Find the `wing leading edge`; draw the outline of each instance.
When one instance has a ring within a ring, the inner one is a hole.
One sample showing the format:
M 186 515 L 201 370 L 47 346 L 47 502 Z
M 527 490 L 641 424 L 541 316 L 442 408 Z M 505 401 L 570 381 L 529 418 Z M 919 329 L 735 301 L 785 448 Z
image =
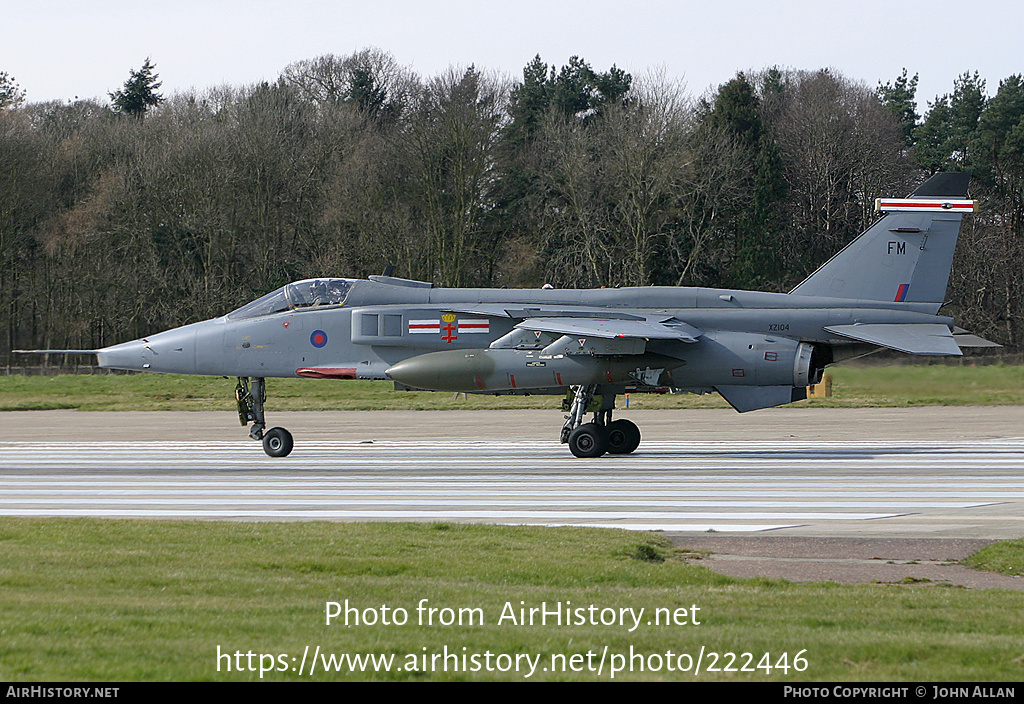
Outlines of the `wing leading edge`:
M 514 327 L 519 329 L 563 335 L 571 335 L 611 339 L 620 338 L 677 340 L 694 344 L 702 333 L 694 327 L 672 318 L 650 318 L 643 320 L 604 319 L 569 317 L 539 317 L 526 319 Z

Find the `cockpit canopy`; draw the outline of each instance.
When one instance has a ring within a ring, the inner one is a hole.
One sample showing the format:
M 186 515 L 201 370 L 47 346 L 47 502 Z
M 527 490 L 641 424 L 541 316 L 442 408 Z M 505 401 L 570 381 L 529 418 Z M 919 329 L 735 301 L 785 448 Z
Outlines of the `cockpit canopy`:
M 355 281 L 346 279 L 309 279 L 288 284 L 228 314 L 229 319 L 242 319 L 260 317 L 283 312 L 327 306 L 338 306 L 343 305 Z

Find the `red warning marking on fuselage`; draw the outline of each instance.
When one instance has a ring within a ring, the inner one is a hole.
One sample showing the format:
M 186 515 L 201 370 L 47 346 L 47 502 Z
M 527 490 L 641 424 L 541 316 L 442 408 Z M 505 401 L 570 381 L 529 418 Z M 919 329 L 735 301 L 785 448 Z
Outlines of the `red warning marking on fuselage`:
M 356 379 L 356 368 L 301 368 L 296 370 L 296 374 L 301 377 L 307 378 L 324 379 L 329 378 L 351 380 Z

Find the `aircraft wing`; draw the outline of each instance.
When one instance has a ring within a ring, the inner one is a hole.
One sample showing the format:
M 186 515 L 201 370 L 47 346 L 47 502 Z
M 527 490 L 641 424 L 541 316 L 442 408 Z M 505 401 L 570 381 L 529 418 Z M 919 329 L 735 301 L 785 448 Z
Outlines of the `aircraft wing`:
M 961 356 L 962 352 L 949 328 L 942 324 L 924 323 L 926 324 L 861 324 L 826 326 L 826 331 L 859 341 L 877 345 L 910 354 L 940 356 Z
M 621 338 L 677 340 L 690 343 L 696 342 L 702 331 L 680 321 L 671 318 L 659 320 L 658 318 L 641 320 L 607 319 L 583 317 L 537 317 L 527 319 L 515 326 L 520 329 L 565 335 L 611 339 Z
M 517 319 L 543 318 L 575 318 L 627 320 L 647 320 L 649 316 L 634 311 L 610 308 L 597 308 L 581 306 L 563 306 L 541 305 L 522 307 L 509 304 L 495 304 L 482 303 L 446 307 L 445 310 L 456 313 Z

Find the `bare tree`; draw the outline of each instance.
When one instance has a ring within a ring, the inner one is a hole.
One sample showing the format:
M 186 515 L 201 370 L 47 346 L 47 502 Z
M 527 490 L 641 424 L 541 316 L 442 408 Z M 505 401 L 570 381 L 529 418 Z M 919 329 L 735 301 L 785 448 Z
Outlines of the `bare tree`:
M 348 103 L 359 108 L 372 118 L 390 120 L 400 117 L 418 91 L 419 83 L 417 76 L 410 70 L 398 64 L 390 53 L 371 47 L 343 57 L 328 54 L 290 64 L 282 71 L 281 78 L 288 84 L 296 88 L 300 97 L 321 106 L 339 103 Z
M 903 186 L 909 182 L 911 174 L 898 119 L 882 105 L 867 84 L 853 82 L 829 70 L 815 72 L 790 72 L 785 74 L 785 87 L 776 98 L 774 118 L 766 125 L 782 151 L 791 200 L 792 231 L 784 262 L 789 271 L 806 272 L 810 262 L 818 262 L 836 251 L 862 230 L 871 217 L 873 200 L 881 191 Z
M 480 267 L 498 243 L 485 241 L 484 219 L 491 206 L 489 190 L 494 177 L 496 142 L 507 95 L 507 85 L 470 67 L 463 71 L 451 69 L 426 84 L 405 130 L 400 135 L 408 171 L 407 196 L 429 245 L 425 264 L 433 268 L 430 278 L 446 285 L 464 285 L 481 280 Z
M 598 129 L 601 139 L 605 142 L 603 164 L 609 175 L 607 187 L 613 204 L 612 214 L 624 257 L 618 275 L 612 279 L 615 284 L 646 285 L 652 282 L 652 268 L 655 254 L 674 232 L 684 205 L 681 201 L 690 155 L 688 142 L 691 129 L 690 110 L 680 86 L 649 79 L 634 86 L 631 96 L 632 105 L 608 107 Z

